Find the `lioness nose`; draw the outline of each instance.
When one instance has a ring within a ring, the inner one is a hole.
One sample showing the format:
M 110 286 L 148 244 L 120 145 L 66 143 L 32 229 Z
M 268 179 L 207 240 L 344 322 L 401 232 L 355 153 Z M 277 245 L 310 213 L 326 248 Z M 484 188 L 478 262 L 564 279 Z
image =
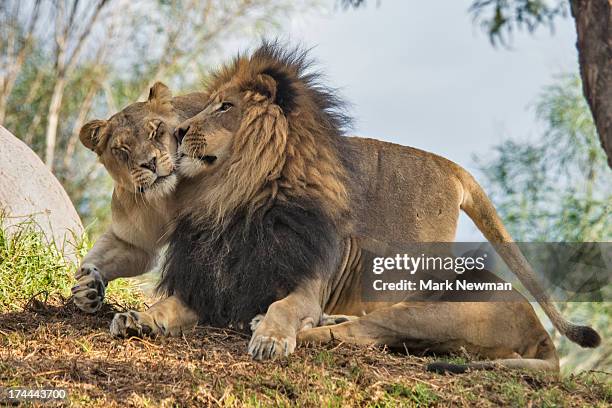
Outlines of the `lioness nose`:
M 190 127 L 189 125 L 182 125 L 184 126 L 180 126 L 175 130 L 174 135 L 178 143 L 181 144 Z
M 140 164 L 140 167 L 145 168 L 155 173 L 156 171 L 156 159 L 154 156 L 152 159 L 147 162 L 144 162 Z

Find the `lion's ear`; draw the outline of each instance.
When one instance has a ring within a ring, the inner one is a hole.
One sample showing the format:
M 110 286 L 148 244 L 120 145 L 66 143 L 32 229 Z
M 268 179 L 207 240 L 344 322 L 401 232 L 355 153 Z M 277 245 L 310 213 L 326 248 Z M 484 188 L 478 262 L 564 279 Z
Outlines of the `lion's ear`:
M 277 83 L 274 78 L 269 75 L 265 74 L 259 74 L 256 78 L 254 86 L 254 91 L 268 98 L 273 102 L 276 102 Z
M 149 102 L 153 101 L 157 101 L 163 103 L 167 103 L 171 102 L 172 98 L 172 93 L 166 85 L 161 82 L 156 82 L 150 89 L 148 100 Z
M 105 120 L 93 120 L 83 125 L 80 131 L 79 136 L 81 143 L 90 150 L 95 151 L 97 147 L 100 143 L 103 130 L 107 123 Z
M 270 98 L 271 101 L 279 106 L 283 111 L 285 115 L 292 113 L 295 107 L 295 101 L 297 94 L 296 87 L 285 73 L 269 71 L 256 76 L 256 91 Z

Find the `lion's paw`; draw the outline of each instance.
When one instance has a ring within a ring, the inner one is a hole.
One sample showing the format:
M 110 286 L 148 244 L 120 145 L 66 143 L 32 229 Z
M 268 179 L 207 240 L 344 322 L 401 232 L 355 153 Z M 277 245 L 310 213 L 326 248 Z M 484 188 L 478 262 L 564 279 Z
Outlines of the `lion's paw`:
M 110 325 L 110 331 L 112 336 L 125 338 L 130 337 L 134 337 L 153 336 L 157 334 L 157 330 L 154 330 L 155 324 L 148 319 L 146 313 L 144 313 L 133 311 L 127 311 L 129 312 L 115 314 Z
M 258 314 L 251 320 L 250 325 L 251 332 L 254 333 L 257 329 L 265 317 L 265 315 L 263 314 Z
M 252 337 L 248 347 L 248 352 L 255 360 L 271 360 L 282 357 L 285 357 L 294 352 L 296 345 L 296 340 L 295 336 L 270 335 L 260 334 L 255 332 Z
M 76 306 L 83 311 L 87 313 L 95 313 L 102 305 L 105 294 L 106 283 L 99 271 L 94 265 L 86 264 L 80 267 L 76 274 L 77 284 L 72 288 L 73 300 Z

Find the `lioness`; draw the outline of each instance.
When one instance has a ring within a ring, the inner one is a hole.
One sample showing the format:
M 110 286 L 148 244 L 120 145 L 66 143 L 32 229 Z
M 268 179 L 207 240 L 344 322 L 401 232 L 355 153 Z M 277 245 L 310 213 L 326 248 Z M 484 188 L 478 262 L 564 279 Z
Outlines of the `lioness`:
M 434 302 L 370 303 L 361 299 L 361 250 L 357 236 L 366 236 L 382 242 L 448 242 L 454 239 L 460 209 L 465 211 L 492 243 L 513 242 L 488 198 L 470 174 L 454 163 L 433 154 L 380 141 L 344 137 L 341 130 L 345 121 L 338 98 L 307 72 L 305 54 L 287 51 L 275 44 L 265 44 L 250 56 L 239 57 L 213 75 L 206 109 L 178 127 L 175 133 L 180 143 L 179 171 L 186 178 L 177 189 L 176 198 L 178 211 L 159 288 L 169 296 L 155 308 L 166 311 L 165 318 L 176 328 L 194 314 L 204 323 L 222 326 L 246 327 L 253 315 L 266 312 L 255 324 L 248 351 L 256 359 L 270 359 L 292 353 L 298 341 L 321 342 L 333 339 L 363 344 L 405 345 L 409 350 L 448 353 L 462 348 L 508 367 L 519 367 L 558 371 L 558 359 L 552 341 L 527 301 L 507 303 Z M 589 327 L 577 326 L 565 320 L 540 288 L 529 265 L 515 245 L 500 245 L 499 253 L 541 305 L 559 331 L 582 346 L 595 347 L 601 342 L 598 334 Z M 150 312 L 116 315 L 112 323 L 121 332 L 162 334 Z M 323 313 L 352 316 L 343 323 L 325 327 L 313 327 L 323 320 Z M 489 363 L 474 363 L 475 368 Z
M 77 283 L 72 290 L 74 302 L 83 311 L 93 313 L 101 307 L 107 282 L 120 277 L 130 277 L 145 273 L 153 267 L 158 251 L 163 244 L 163 232 L 173 213 L 173 201 L 171 197 L 177 183 L 175 167 L 176 140 L 172 134 L 177 124 L 202 110 L 204 101 L 203 94 L 195 93 L 173 98 L 169 89 L 163 84 L 158 82 L 151 88 L 147 102 L 133 103 L 107 120 L 94 120 L 85 124 L 80 131 L 80 141 L 88 148 L 94 151 L 113 179 L 115 183 L 112 198 L 112 223 L 108 231 L 103 234 L 84 258 L 76 274 Z

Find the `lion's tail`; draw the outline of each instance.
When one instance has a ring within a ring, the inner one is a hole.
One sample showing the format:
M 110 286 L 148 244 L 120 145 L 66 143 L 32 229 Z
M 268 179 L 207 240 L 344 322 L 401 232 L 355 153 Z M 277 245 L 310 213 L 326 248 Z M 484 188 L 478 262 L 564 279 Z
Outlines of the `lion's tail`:
M 543 289 L 530 265 L 504 226 L 493 205 L 483 190 L 468 172 L 462 169 L 459 175 L 464 191 L 461 208 L 472 220 L 484 235 L 494 246 L 499 254 L 511 270 L 534 297 L 551 320 L 554 326 L 564 335 L 572 341 L 583 347 L 597 347 L 601 341 L 600 335 L 591 327 L 577 325 L 564 318 Z

